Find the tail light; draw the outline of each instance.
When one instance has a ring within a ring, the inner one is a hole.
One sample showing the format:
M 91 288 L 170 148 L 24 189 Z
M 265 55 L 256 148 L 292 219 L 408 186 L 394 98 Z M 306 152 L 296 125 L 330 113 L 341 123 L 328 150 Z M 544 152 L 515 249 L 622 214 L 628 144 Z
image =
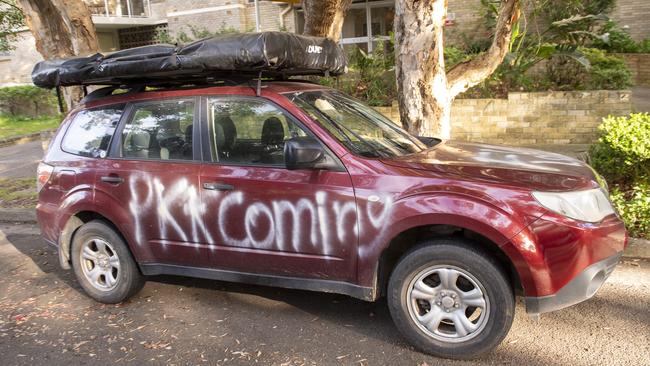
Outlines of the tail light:
M 53 166 L 40 162 L 37 168 L 37 192 L 40 192 L 43 187 L 49 180 L 53 172 L 54 168 Z

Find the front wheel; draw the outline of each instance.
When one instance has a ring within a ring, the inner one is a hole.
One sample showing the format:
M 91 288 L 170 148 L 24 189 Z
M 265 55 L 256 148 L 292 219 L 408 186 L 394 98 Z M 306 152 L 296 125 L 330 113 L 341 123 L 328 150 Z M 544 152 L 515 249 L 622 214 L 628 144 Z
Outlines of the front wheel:
M 398 263 L 390 278 L 388 289 L 388 304 L 393 319 L 398 329 L 411 343 L 424 352 L 440 357 L 464 359 L 473 358 L 496 347 L 508 333 L 514 317 L 514 296 L 511 286 L 498 263 L 465 241 L 447 239 L 428 241 L 408 252 Z

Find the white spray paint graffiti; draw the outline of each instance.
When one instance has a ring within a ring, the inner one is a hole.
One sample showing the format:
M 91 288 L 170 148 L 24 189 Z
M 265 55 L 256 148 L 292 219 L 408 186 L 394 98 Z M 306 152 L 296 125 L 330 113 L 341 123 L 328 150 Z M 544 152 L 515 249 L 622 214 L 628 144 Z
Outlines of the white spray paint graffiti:
M 257 201 L 247 202 L 245 192 L 233 191 L 228 193 L 210 192 L 201 197 L 201 192 L 185 178 L 180 178 L 172 184 L 165 185 L 157 178 L 142 173 L 133 175 L 129 182 L 131 197 L 129 208 L 135 220 L 135 235 L 141 245 L 148 239 L 142 221 L 152 217 L 143 217 L 144 213 L 156 213 L 155 217 L 157 236 L 164 240 L 174 237 L 186 242 L 203 243 L 297 252 L 316 251 L 326 255 L 333 253 L 333 246 L 353 243 L 358 234 L 370 230 L 378 236 L 383 230 L 392 208 L 392 200 L 388 198 L 368 203 L 358 210 L 354 200 L 343 200 L 329 199 L 327 192 L 319 191 L 314 193 L 313 199 L 301 198 L 294 202 L 285 199 L 273 200 L 267 203 Z M 205 220 L 207 212 L 217 212 L 216 231 L 219 237 L 214 237 L 208 228 L 211 224 Z M 243 214 L 243 222 L 232 222 L 233 213 Z M 242 236 L 242 223 L 244 236 L 237 238 L 237 228 Z M 186 231 L 181 224 L 190 222 Z M 177 212 L 181 212 L 186 217 L 179 217 Z M 181 207 L 181 211 L 172 209 Z

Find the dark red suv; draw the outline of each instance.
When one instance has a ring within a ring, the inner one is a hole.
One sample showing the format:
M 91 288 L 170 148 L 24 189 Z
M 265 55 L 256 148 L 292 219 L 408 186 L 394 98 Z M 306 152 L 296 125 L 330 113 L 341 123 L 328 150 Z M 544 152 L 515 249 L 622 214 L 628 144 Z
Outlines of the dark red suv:
M 515 308 L 515 292 L 525 296 L 526 311 L 535 314 L 556 310 L 591 298 L 613 270 L 626 244 L 626 229 L 610 204 L 605 184 L 589 166 L 570 157 L 533 150 L 413 137 L 374 110 L 337 91 L 305 82 L 263 82 L 260 95 L 249 84 L 135 91 L 112 96 L 113 88 L 95 91 L 64 121 L 39 167 L 38 219 L 45 239 L 57 247 L 62 267 L 72 268 L 86 292 L 100 302 L 117 303 L 137 293 L 148 275 L 179 275 L 345 294 L 371 302 L 385 295 L 397 328 L 417 347 L 436 356 L 469 358 L 498 346 L 510 328 Z

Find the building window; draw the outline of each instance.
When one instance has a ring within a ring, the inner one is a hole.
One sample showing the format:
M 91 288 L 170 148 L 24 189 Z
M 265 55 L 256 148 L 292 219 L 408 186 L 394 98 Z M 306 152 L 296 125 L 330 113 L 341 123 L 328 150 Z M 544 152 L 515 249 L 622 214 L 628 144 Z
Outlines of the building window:
M 354 1 L 347 13 L 344 20 L 340 42 L 346 50 L 355 46 L 367 52 L 372 52 L 377 46 L 379 42 L 386 42 L 390 39 L 389 34 L 393 30 L 394 14 L 394 0 L 382 0 L 376 1 L 363 0 L 359 1 Z M 296 31 L 301 34 L 304 30 L 304 13 L 301 9 L 296 12 Z

